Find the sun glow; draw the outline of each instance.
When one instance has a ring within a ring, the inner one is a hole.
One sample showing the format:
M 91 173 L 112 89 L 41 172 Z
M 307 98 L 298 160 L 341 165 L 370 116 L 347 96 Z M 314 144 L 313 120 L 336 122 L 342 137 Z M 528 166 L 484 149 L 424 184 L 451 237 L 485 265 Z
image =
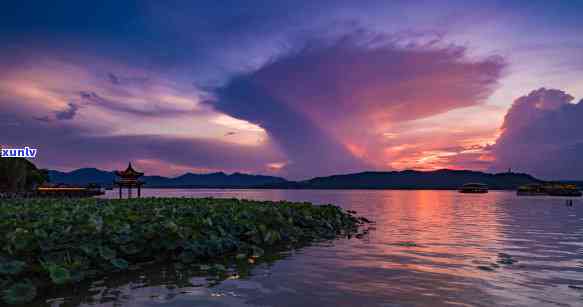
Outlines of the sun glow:
M 249 131 L 258 132 L 265 132 L 265 130 L 259 126 L 244 120 L 242 120 L 223 114 L 221 114 L 212 119 L 212 122 L 232 129 Z

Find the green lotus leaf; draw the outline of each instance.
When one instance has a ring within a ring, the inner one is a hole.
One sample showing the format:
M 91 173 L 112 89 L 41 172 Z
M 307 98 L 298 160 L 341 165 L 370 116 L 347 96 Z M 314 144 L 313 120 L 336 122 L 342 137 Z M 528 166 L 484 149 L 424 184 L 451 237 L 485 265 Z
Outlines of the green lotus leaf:
M 32 236 L 31 236 L 27 234 L 25 235 L 19 236 L 18 238 L 14 240 L 13 245 L 14 249 L 18 251 L 30 251 L 33 249 L 34 243 L 33 245 L 34 240 Z
M 396 245 L 407 247 L 415 247 L 418 245 L 414 242 L 406 241 L 408 242 L 401 242 Z
M 125 260 L 120 258 L 116 258 L 111 260 L 111 264 L 115 267 L 120 270 L 124 270 L 128 269 L 129 263 Z
M 279 241 L 281 236 L 280 236 L 279 232 L 277 232 L 273 230 L 268 230 L 264 238 L 264 240 L 267 244 L 272 245 L 276 242 Z
M 164 244 L 161 240 L 153 240 L 155 241 L 151 242 L 151 247 L 154 249 L 161 249 L 165 247 Z
M 11 285 L 11 281 L 10 281 L 6 279 L 0 278 L 0 289 L 5 289 L 10 283 Z
M 180 244 L 179 243 L 177 240 L 169 239 L 170 240 L 166 240 L 162 241 L 162 247 L 167 250 L 170 251 L 177 249 Z
M 120 248 L 122 252 L 128 255 L 131 255 L 139 253 L 142 249 L 140 248 L 135 244 L 129 244 L 125 245 L 121 245 Z
M 178 227 L 175 222 L 170 221 L 165 224 L 165 227 L 173 233 L 176 233 L 178 229 Z
M 126 233 L 121 233 L 114 237 L 115 242 L 119 244 L 127 244 L 132 241 L 132 239 L 130 235 Z
M 34 233 L 37 238 L 42 238 L 40 239 L 46 238 L 48 237 L 48 233 L 45 230 L 41 229 L 36 229 L 35 228 Z
M 240 260 L 244 259 L 247 259 L 247 254 L 243 253 L 240 253 L 236 255 L 236 259 Z
M 226 267 L 224 265 L 220 264 L 214 264 L 212 267 L 213 270 L 218 271 L 226 271 Z
M 71 281 L 75 283 L 82 281 L 85 277 L 86 276 L 85 272 L 78 270 L 74 270 L 76 271 L 71 272 Z
M 33 301 L 37 294 L 36 287 L 28 280 L 15 284 L 3 291 L 2 294 L 3 301 L 9 304 L 20 304 L 27 303 Z
M 95 277 L 99 275 L 101 273 L 97 270 L 88 270 L 83 272 L 84 277 Z
M 88 244 L 83 244 L 79 246 L 79 249 L 84 252 L 87 256 L 95 257 L 96 256 L 98 252 L 98 248 L 96 246 Z
M 195 261 L 196 259 L 196 257 L 193 252 L 189 251 L 183 251 L 180 256 L 180 260 L 184 263 L 191 263 Z
M 13 261 L 6 261 L 0 262 L 0 274 L 3 274 L 16 275 L 20 273 L 25 269 L 26 263 L 21 261 L 15 261 L 17 260 Z
M 103 228 L 103 220 L 101 216 L 95 216 L 89 221 L 89 225 L 93 228 L 98 232 L 101 232 Z
M 186 250 L 192 251 L 196 251 L 200 250 L 200 247 L 198 243 L 193 241 L 185 241 L 182 247 Z
M 50 251 L 54 249 L 55 247 L 55 243 L 49 240 L 43 240 L 39 242 L 39 246 L 42 251 Z
M 55 284 L 60 285 L 70 282 L 72 278 L 71 277 L 70 271 L 65 268 L 54 265 L 50 269 L 49 274 L 51 279 Z
M 261 248 L 257 246 L 252 246 L 252 257 L 259 257 L 263 256 L 264 252 L 265 251 Z
M 511 265 L 519 261 L 509 258 L 502 258 L 497 261 L 497 263 L 502 264 Z
M 99 249 L 100 256 L 104 259 L 106 260 L 110 260 L 116 257 L 116 251 L 106 246 L 101 246 Z

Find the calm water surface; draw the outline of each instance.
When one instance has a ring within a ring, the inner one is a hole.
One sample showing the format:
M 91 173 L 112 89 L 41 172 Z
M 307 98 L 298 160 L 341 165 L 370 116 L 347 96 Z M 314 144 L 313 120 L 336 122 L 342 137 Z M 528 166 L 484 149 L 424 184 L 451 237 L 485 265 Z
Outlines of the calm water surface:
M 363 238 L 343 239 L 314 245 L 279 255 L 280 259 L 260 264 L 253 268 L 250 275 L 242 277 L 236 276 L 218 283 L 202 276 L 192 276 L 160 268 L 93 282 L 87 289 L 71 294 L 55 294 L 49 305 L 60 306 L 360 306 L 583 306 L 583 200 L 575 200 L 574 206 L 567 207 L 563 198 L 518 197 L 512 192 L 491 192 L 485 195 L 461 194 L 451 191 L 230 190 L 165 190 L 145 189 L 143 196 L 232 197 L 265 200 L 309 201 L 320 204 L 333 203 L 376 221 L 375 229 Z M 115 191 L 109 191 L 107 196 L 116 197 Z

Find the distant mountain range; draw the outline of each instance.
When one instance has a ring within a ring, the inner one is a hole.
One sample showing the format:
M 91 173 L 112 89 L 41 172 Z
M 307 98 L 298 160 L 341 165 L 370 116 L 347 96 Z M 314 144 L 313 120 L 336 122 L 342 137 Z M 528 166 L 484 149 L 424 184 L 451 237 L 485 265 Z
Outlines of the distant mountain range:
M 229 175 L 222 172 L 203 174 L 188 173 L 177 177 L 170 178 L 158 176 L 145 176 L 140 179 L 146 182 L 145 187 L 160 188 L 262 188 L 295 189 L 456 189 L 466 183 L 474 182 L 487 184 L 491 189 L 515 189 L 523 184 L 539 183 L 544 182 L 528 174 L 516 173 L 506 173 L 492 174 L 475 171 L 445 169 L 433 171 L 414 171 L 368 172 L 320 177 L 302 181 L 289 181 L 280 177 L 234 173 Z M 52 183 L 72 185 L 87 185 L 93 183 L 106 187 L 111 185 L 115 178 L 115 173 L 92 168 L 83 168 L 71 172 L 49 171 L 49 176 Z
M 450 170 L 444 169 L 433 171 L 416 171 L 412 170 L 383 172 L 366 172 L 342 175 L 336 175 L 324 177 L 319 177 L 304 181 L 296 182 L 289 182 L 278 185 L 286 185 L 290 188 L 307 189 L 456 189 L 467 183 L 481 183 L 486 184 L 492 189 L 515 189 L 521 185 L 535 183 L 541 183 L 542 181 L 527 174 L 515 173 L 509 173 L 491 174 L 477 171 L 457 170 Z
M 280 177 L 234 173 L 229 175 L 222 172 L 202 174 L 187 173 L 180 176 L 171 178 L 159 176 L 144 176 L 139 179 L 145 182 L 145 187 L 168 188 L 244 188 L 261 187 L 267 185 L 272 185 L 286 183 L 287 181 Z M 112 186 L 112 182 L 116 179 L 116 175 L 112 172 L 105 171 L 93 168 L 85 168 L 67 172 L 63 172 L 51 170 L 49 172 L 50 183 L 82 186 L 94 183 L 106 187 Z

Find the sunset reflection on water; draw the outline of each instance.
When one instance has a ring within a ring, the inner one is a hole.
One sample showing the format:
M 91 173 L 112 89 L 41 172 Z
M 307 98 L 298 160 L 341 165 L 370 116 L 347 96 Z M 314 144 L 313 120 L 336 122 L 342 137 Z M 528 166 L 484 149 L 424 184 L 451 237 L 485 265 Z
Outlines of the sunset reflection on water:
M 224 280 L 218 284 L 210 283 L 203 277 L 191 277 L 191 285 L 181 285 L 174 275 L 151 268 L 147 281 L 133 280 L 131 276 L 122 282 L 106 282 L 98 287 L 99 291 L 81 299 L 80 305 L 116 306 L 257 306 L 514 306 L 581 305 L 583 292 L 575 287 L 583 285 L 583 264 L 581 258 L 583 251 L 583 201 L 576 200 L 574 207 L 567 207 L 562 198 L 518 197 L 512 192 L 491 192 L 483 195 L 462 194 L 452 191 L 289 190 L 163 190 L 145 189 L 144 196 L 232 197 L 267 200 L 309 201 L 320 204 L 331 203 L 353 210 L 377 222 L 365 237 L 323 242 L 278 256 L 278 260 L 262 263 L 253 268 L 251 275 Z M 114 299 L 105 300 L 105 291 L 122 293 Z M 62 299 L 71 303 L 72 297 Z

